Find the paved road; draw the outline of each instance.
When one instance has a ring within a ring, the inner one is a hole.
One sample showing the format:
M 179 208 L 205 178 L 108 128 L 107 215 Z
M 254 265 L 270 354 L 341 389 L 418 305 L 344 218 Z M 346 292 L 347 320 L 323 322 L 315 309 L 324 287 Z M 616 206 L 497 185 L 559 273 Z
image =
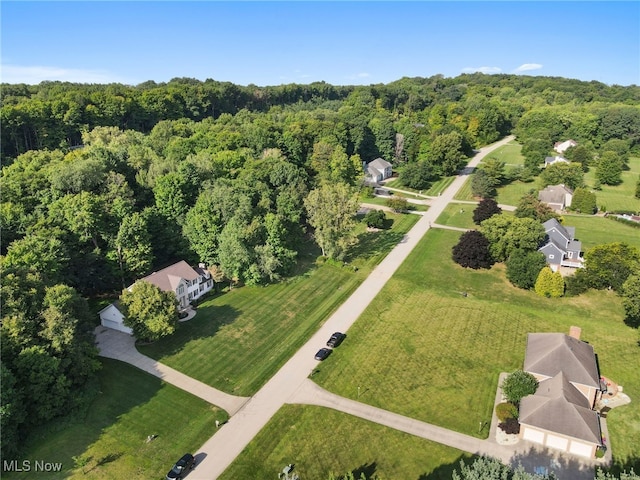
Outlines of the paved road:
M 484 148 L 472 159 L 464 170 L 440 196 L 432 200 L 430 209 L 422 215 L 419 220 L 398 245 L 394 248 L 338 310 L 326 321 L 314 335 L 244 406 L 203 445 L 199 452 L 207 455 L 190 475 L 190 480 L 218 478 L 254 437 L 283 405 L 290 401 L 317 365 L 313 357 L 317 350 L 334 331 L 347 331 L 382 288 L 428 230 L 462 186 L 467 177 L 482 158 L 492 151 L 510 141 L 513 137 L 507 137 L 499 142 Z
M 435 225 L 435 221 L 465 181 L 466 177 L 485 154 L 511 140 L 508 138 L 482 150 L 471 161 L 461 176 L 457 178 L 441 196 L 433 198 L 429 212 L 420 212 L 421 218 L 409 232 L 343 305 L 339 308 L 304 346 L 250 399 L 232 396 L 206 385 L 137 352 L 133 337 L 101 327 L 95 329 L 101 356 L 122 360 L 227 410 L 232 417 L 202 447 L 197 453 L 202 460 L 188 478 L 192 480 L 218 478 L 279 409 L 286 403 L 299 403 L 324 406 L 471 453 L 488 455 L 509 463 L 520 462 L 531 470 L 533 466 L 548 465 L 563 479 L 579 480 L 593 478 L 593 469 L 588 466 L 545 451 L 534 450 L 525 441 L 513 446 L 498 445 L 495 441 L 495 426 L 492 422 L 490 439 L 481 440 L 330 393 L 307 378 L 318 364 L 313 358 L 314 353 L 334 331 L 347 331 L 377 294 L 426 232 Z

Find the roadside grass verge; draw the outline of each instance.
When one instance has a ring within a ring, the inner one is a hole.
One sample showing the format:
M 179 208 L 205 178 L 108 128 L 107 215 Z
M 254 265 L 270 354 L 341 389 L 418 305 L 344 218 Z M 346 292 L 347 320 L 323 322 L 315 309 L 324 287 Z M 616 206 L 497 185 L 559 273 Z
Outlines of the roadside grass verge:
M 635 190 L 637 181 L 640 174 L 640 157 L 631 157 L 629 161 L 629 170 L 622 171 L 622 184 L 615 186 L 602 185 L 601 190 L 595 191 L 597 204 L 601 210 L 614 211 L 627 211 L 640 212 L 640 199 L 635 198 Z M 595 183 L 595 167 L 591 167 L 589 171 L 585 175 L 585 183 L 592 188 Z
M 285 405 L 258 434 L 220 478 L 220 480 L 274 478 L 289 463 L 295 463 L 295 472 L 303 479 L 327 480 L 332 473 L 339 478 L 351 471 L 357 479 L 363 472 L 367 478 L 426 480 L 450 480 L 454 469 L 459 469 L 460 459 L 471 459 L 469 455 L 458 450 L 379 425 L 329 409 L 315 406 Z
M 420 199 L 419 196 L 412 197 L 407 195 L 400 192 L 396 192 L 390 197 L 368 197 L 365 195 L 360 195 L 360 203 L 378 205 L 387 207 L 387 202 L 389 198 L 403 198 L 412 199 L 410 198 Z M 409 203 L 408 208 L 409 211 L 427 211 L 429 207 L 426 205 L 419 204 Z
M 256 392 L 308 339 L 336 308 L 340 306 L 420 217 L 413 215 L 387 214 L 390 229 L 372 233 L 365 232 L 364 224 L 358 224 L 360 243 L 349 255 L 347 265 L 331 262 L 312 265 L 304 273 L 273 285 L 238 288 L 206 300 L 198 306 L 198 313 L 194 319 L 181 324 L 174 334 L 153 344 L 139 347 L 140 352 L 207 384 L 236 395 L 249 396 Z
M 480 227 L 473 222 L 473 212 L 477 206 L 469 204 L 463 204 L 449 203 L 437 219 L 436 223 L 449 226 L 463 228 L 476 229 Z
M 163 478 L 175 461 L 186 452 L 195 452 L 211 435 L 215 428 L 215 420 L 225 421 L 228 414 L 204 401 L 131 366 L 115 360 L 102 359 L 103 367 L 99 374 L 100 393 L 81 418 L 69 418 L 55 422 L 36 432 L 25 446 L 25 459 L 38 460 L 63 464 L 61 472 L 31 472 L 14 473 L 2 472 L 3 479 L 133 479 Z M 73 457 L 84 457 L 90 459 L 84 468 L 76 468 Z M 158 435 L 152 442 L 146 442 L 148 435 Z
M 594 291 L 572 298 L 548 299 L 512 286 L 506 279 L 503 265 L 496 265 L 491 270 L 473 271 L 456 266 L 447 254 L 460 236 L 459 232 L 431 229 L 425 237 L 349 331 L 347 339 L 314 376 L 313 380 L 336 394 L 356 399 L 360 388 L 359 400 L 389 410 L 477 437 L 486 437 L 487 430 L 478 431 L 479 422 L 490 422 L 499 372 L 522 368 L 528 332 L 568 332 L 571 325 L 582 326 L 584 339 L 593 345 L 598 355 L 602 373 L 620 383 L 632 398 L 640 398 L 640 384 L 638 332 L 624 325 L 620 299 L 615 293 Z M 640 434 L 640 409 L 631 405 L 611 411 L 609 426 L 615 458 L 620 460 L 635 456 L 635 440 Z

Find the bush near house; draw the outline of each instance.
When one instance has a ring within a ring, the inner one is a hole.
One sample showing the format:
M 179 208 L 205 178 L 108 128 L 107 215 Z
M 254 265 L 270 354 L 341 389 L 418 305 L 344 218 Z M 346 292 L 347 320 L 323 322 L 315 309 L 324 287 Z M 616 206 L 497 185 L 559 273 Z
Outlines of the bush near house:
M 504 402 L 498 404 L 495 409 L 496 415 L 501 422 L 505 422 L 507 419 L 518 418 L 519 414 L 517 406 L 515 404 L 508 402 Z

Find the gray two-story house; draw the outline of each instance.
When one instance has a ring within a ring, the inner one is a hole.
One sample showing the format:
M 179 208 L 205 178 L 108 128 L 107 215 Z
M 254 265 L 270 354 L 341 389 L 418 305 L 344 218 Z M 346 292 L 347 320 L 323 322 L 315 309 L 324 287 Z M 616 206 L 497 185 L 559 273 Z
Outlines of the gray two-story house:
M 545 254 L 547 263 L 553 271 L 557 271 L 561 266 L 566 267 L 581 268 L 585 265 L 581 250 L 582 248 L 581 242 L 575 239 L 575 227 L 562 226 L 556 219 L 550 219 L 543 224 L 547 236 L 546 243 L 538 250 Z

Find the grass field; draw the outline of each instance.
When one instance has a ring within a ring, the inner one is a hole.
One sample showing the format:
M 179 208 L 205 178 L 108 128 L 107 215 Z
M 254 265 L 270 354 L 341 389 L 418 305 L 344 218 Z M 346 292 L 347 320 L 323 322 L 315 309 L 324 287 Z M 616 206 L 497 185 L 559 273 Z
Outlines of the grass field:
M 415 193 L 421 193 L 428 196 L 437 196 L 445 190 L 453 181 L 457 177 L 453 176 L 445 177 L 433 183 L 428 190 L 418 190 L 407 187 L 401 184 L 397 178 L 392 179 L 385 182 L 385 185 L 390 187 L 404 190 Z
M 598 355 L 602 373 L 620 383 L 632 398 L 640 398 L 640 383 L 638 333 L 623 323 L 620 300 L 613 292 L 590 292 L 577 298 L 547 299 L 511 286 L 505 278 L 503 265 L 497 265 L 489 271 L 472 271 L 455 266 L 447 253 L 457 240 L 459 233 L 441 230 L 431 230 L 350 330 L 338 354 L 331 356 L 313 379 L 322 386 L 338 394 L 356 399 L 359 386 L 361 401 L 471 435 L 485 437 L 487 431 L 478 432 L 479 422 L 489 422 L 499 373 L 522 368 L 527 332 L 568 332 L 571 325 L 581 325 L 584 339 L 593 345 Z M 637 454 L 635 441 L 640 435 L 640 409 L 634 404 L 612 411 L 608 418 L 615 459 L 622 461 Z
M 635 192 L 636 184 L 640 175 L 640 157 L 631 157 L 629 163 L 629 170 L 623 171 L 622 176 L 623 184 L 616 186 L 612 186 L 602 185 L 601 191 L 596 191 L 597 205 L 601 210 L 614 211 L 627 211 L 640 212 L 640 199 L 635 198 Z M 595 180 L 595 168 L 591 168 L 585 175 L 585 182 L 588 186 L 593 187 Z
M 205 301 L 198 306 L 198 313 L 194 319 L 181 325 L 175 334 L 152 345 L 139 347 L 140 351 L 196 379 L 232 394 L 247 396 L 256 392 L 317 329 L 322 323 L 357 287 L 375 266 L 402 238 L 419 217 L 415 215 L 400 215 L 388 214 L 390 229 L 375 233 L 364 232 L 364 226 L 360 225 L 360 242 L 349 255 L 347 267 L 331 264 L 310 267 L 304 274 L 274 285 L 239 288 Z
M 285 405 L 225 472 L 219 479 L 223 480 L 275 478 L 285 465 L 293 462 L 301 479 L 328 480 L 330 473 L 338 478 L 351 471 L 358 480 L 362 472 L 369 480 L 375 475 L 384 480 L 400 479 L 409 480 L 451 480 L 453 469 L 459 469 L 460 458 L 470 458 L 460 451 L 325 408 L 299 405 Z
M 494 158 L 503 162 L 507 168 L 512 167 L 524 165 L 524 158 L 521 153 L 522 146 L 514 140 L 488 154 L 486 158 Z
M 600 216 L 595 216 L 564 214 L 564 225 L 576 227 L 576 236 L 582 243 L 584 251 L 596 245 L 601 244 L 616 242 L 616 241 L 625 242 L 640 249 L 640 229 L 629 226 L 611 219 Z
M 56 473 L 36 472 L 10 473 L 2 472 L 3 479 L 132 479 L 162 479 L 174 462 L 188 451 L 196 451 L 211 435 L 215 428 L 215 419 L 226 420 L 226 413 L 195 397 L 135 368 L 114 360 L 104 359 L 100 377 L 100 394 L 90 407 L 84 417 L 47 426 L 47 430 L 35 434 L 25 449 L 28 453 L 25 459 L 53 462 L 63 462 L 62 471 Z M 73 456 L 90 459 L 83 469 L 75 468 Z M 152 442 L 146 443 L 147 435 L 159 435 Z

